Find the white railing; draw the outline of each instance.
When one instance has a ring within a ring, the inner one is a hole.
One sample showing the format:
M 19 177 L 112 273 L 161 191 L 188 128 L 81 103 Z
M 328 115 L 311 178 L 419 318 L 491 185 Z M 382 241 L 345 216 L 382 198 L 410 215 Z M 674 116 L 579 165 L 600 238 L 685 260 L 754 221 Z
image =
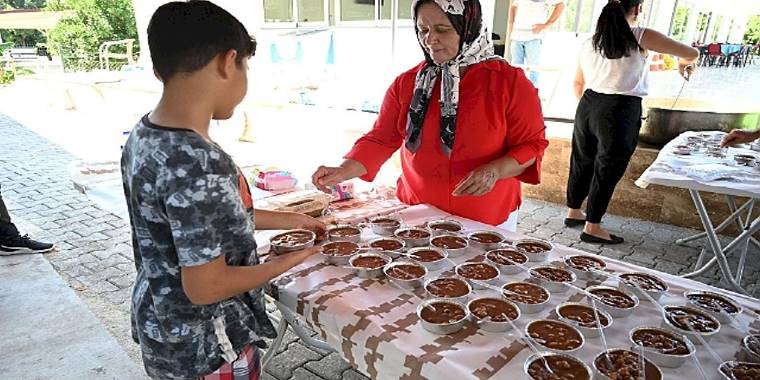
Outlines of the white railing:
M 134 64 L 133 49 L 134 39 L 123 39 L 125 40 L 112 41 L 108 41 L 101 44 L 99 48 L 99 57 L 100 69 L 103 70 L 110 71 L 110 59 L 117 59 L 126 60 L 128 64 Z M 109 48 L 121 45 L 125 46 L 126 53 L 119 53 L 111 52 Z

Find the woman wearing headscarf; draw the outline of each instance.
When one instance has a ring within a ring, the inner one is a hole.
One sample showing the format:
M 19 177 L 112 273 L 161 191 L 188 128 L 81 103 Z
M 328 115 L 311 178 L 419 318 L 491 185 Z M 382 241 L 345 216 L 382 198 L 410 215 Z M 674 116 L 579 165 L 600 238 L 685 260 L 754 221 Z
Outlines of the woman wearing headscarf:
M 415 0 L 412 5 L 417 37 L 425 57 L 425 61 L 397 77 L 387 91 L 373 129 L 358 140 L 339 167 L 319 167 L 312 177 L 314 185 L 323 190 L 342 181 L 358 177 L 371 182 L 385 161 L 401 147 L 402 173 L 397 183 L 397 197 L 406 204 L 429 204 L 452 214 L 514 230 L 521 201 L 520 182 L 536 184 L 540 181 L 540 162 L 548 142 L 545 138 L 545 127 L 537 92 L 520 69 L 515 68 L 493 54 L 493 46 L 482 20 L 479 0 Z
M 610 0 L 603 10 L 598 20 L 595 34 L 582 45 L 574 86 L 579 105 L 576 112 L 567 193 L 568 214 L 565 223 L 568 227 L 585 226 L 579 238 L 584 242 L 604 244 L 619 244 L 624 242 L 624 238 L 610 234 L 600 224 L 618 182 L 623 176 L 638 143 L 642 111 L 642 97 L 647 95 L 649 86 L 647 57 L 650 51 L 679 56 L 679 71 L 687 80 L 699 55 L 698 50 L 670 38 L 654 30 L 636 26 L 638 17 L 642 14 L 642 0 Z M 580 209 L 585 199 L 586 205 L 585 215 Z

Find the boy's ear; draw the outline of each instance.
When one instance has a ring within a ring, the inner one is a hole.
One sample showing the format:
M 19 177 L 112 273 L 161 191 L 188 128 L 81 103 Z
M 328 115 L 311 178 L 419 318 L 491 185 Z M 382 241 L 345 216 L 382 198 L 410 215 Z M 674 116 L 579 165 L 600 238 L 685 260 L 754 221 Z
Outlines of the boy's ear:
M 217 57 L 218 72 L 223 79 L 229 79 L 234 73 L 237 67 L 237 63 L 236 61 L 238 53 L 235 49 L 231 49 L 224 53 L 220 53 Z

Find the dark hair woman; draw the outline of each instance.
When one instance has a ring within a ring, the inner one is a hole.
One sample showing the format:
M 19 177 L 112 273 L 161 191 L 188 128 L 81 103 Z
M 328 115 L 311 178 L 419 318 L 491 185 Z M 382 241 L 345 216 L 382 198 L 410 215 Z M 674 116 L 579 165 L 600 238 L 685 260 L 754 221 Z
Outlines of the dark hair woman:
M 319 167 L 312 178 L 314 184 L 324 191 L 342 181 L 358 177 L 368 181 L 373 180 L 382 165 L 396 151 L 400 149 L 402 172 L 397 188 L 397 196 L 403 202 L 410 205 L 425 203 L 455 215 L 502 227 L 514 231 L 516 227 L 517 211 L 521 201 L 521 182 L 537 184 L 540 179 L 540 165 L 544 150 L 548 145 L 537 91 L 518 68 L 513 67 L 494 55 L 490 36 L 482 20 L 479 0 L 413 0 L 412 7 L 418 40 L 425 57 L 424 61 L 397 77 L 385 95 L 378 118 L 372 130 L 358 140 L 339 167 Z
M 638 142 L 642 111 L 642 97 L 648 94 L 648 60 L 649 50 L 679 57 L 679 72 L 687 81 L 699 54 L 696 49 L 671 39 L 654 30 L 636 26 L 637 20 L 642 11 L 643 0 L 612 0 L 604 8 L 597 23 L 595 34 L 582 45 L 574 86 L 579 103 L 576 113 L 567 194 L 568 215 L 565 224 L 570 227 L 585 225 L 580 240 L 591 243 L 618 244 L 623 242 L 623 238 L 611 234 L 603 229 L 600 224 L 609 204 L 618 181 L 622 178 Z M 580 208 L 585 199 L 587 203 L 585 215 Z

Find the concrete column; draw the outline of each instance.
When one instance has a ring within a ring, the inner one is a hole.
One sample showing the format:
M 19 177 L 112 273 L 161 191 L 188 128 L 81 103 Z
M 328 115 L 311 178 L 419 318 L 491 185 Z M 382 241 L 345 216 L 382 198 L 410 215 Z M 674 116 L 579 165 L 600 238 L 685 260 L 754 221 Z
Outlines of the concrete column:
M 715 24 L 717 16 L 717 14 L 713 11 L 711 15 L 708 16 L 708 22 L 707 29 L 705 35 L 705 43 L 710 43 L 717 42 L 712 40 L 712 35 L 715 29 Z
M 694 3 L 689 10 L 687 21 L 687 26 L 686 31 L 684 35 L 684 39 L 682 42 L 690 44 L 698 39 L 698 36 L 696 35 L 698 23 L 699 15 L 699 7 Z
M 744 34 L 746 30 L 748 21 L 749 21 L 749 16 L 745 14 L 735 16 L 735 21 L 733 29 L 728 37 L 728 41 L 731 43 L 742 43 L 743 41 Z
M 735 18 L 731 15 L 723 15 L 723 19 L 721 24 L 718 29 L 717 42 L 723 43 L 727 41 L 732 21 Z

